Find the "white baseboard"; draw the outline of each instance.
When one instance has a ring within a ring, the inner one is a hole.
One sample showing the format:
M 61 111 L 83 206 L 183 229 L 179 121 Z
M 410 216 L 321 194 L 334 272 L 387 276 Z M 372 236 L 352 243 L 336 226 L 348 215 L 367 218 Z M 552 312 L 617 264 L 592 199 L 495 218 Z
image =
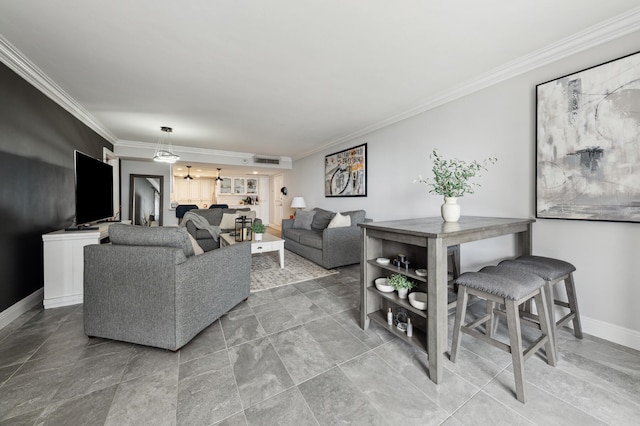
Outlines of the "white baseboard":
M 588 317 L 581 316 L 581 321 L 583 332 L 599 338 L 613 342 L 636 350 L 640 350 L 640 332 Z
M 41 288 L 0 313 L 0 330 L 16 319 L 21 315 L 37 305 L 43 305 L 44 289 Z

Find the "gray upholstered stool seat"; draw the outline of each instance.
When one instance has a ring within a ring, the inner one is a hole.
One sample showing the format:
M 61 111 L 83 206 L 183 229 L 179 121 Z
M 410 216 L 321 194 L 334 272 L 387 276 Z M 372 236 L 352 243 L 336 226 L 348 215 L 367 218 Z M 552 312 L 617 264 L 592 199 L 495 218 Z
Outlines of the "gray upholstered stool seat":
M 536 274 L 546 281 L 545 295 L 547 299 L 550 317 L 555 326 L 552 330 L 555 347 L 557 348 L 556 330 L 573 320 L 573 326 L 574 334 L 578 339 L 583 337 L 573 276 L 573 272 L 576 270 L 575 266 L 568 262 L 557 259 L 539 256 L 522 256 L 514 260 L 508 260 L 501 262 L 499 266 L 532 273 Z M 554 286 L 560 282 L 564 282 L 567 296 L 567 302 L 554 298 Z M 557 320 L 555 318 L 555 311 L 554 306 L 560 306 L 569 310 L 567 314 Z
M 535 274 L 513 268 L 505 268 L 492 266 L 484 268 L 478 272 L 468 272 L 459 276 L 455 281 L 458 286 L 458 296 L 450 359 L 455 362 L 462 333 L 470 335 L 488 343 L 504 351 L 512 354 L 513 367 L 516 387 L 516 396 L 519 401 L 525 403 L 524 361 L 544 346 L 548 364 L 556 366 L 556 356 L 551 333 L 551 323 L 547 314 L 548 310 L 544 294 L 545 280 Z M 523 348 L 519 306 L 533 299 L 539 312 L 539 326 L 542 335 L 527 348 Z M 493 337 L 494 309 L 496 302 L 505 305 L 509 337 L 509 345 L 499 341 Z M 480 318 L 466 325 L 462 324 L 470 294 L 487 300 L 487 314 Z M 475 329 L 485 323 L 485 333 Z
M 570 274 L 576 270 L 575 266 L 568 262 L 562 260 L 539 256 L 521 256 L 514 260 L 503 261 L 500 265 L 507 263 L 520 265 L 518 267 L 524 270 L 535 273 L 541 277 L 546 281 L 551 281 L 559 279 L 566 275 Z

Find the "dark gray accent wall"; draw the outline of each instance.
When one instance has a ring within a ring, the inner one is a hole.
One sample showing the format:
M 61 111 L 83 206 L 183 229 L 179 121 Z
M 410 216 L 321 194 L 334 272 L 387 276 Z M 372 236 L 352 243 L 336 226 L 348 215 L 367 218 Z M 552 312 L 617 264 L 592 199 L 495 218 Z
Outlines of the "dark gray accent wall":
M 96 158 L 102 158 L 102 147 L 113 149 L 113 145 L 92 130 L 6 66 L 0 63 L 0 312 L 15 304 L 43 286 L 43 261 L 42 234 L 70 226 L 73 220 L 75 208 L 74 181 L 74 150 L 76 149 Z

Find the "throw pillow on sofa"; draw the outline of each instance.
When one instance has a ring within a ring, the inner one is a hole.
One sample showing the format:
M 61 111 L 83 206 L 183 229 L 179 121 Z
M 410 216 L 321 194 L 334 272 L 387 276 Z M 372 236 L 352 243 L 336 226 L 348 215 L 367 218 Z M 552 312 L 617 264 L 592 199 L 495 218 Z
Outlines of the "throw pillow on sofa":
M 235 220 L 238 216 L 238 213 L 223 213 L 222 219 L 220 223 L 220 228 L 223 229 L 227 230 L 231 229 L 235 229 Z
M 347 227 L 351 226 L 351 217 L 348 215 L 342 215 L 338 211 L 328 225 L 327 228 Z
M 223 213 L 223 215 L 220 224 L 220 228 L 223 230 L 235 230 L 235 221 L 237 217 L 245 216 L 249 219 L 255 220 L 256 215 L 255 211 L 240 211 L 233 213 Z
M 314 217 L 317 211 L 303 211 L 301 210 L 296 212 L 294 219 L 293 228 L 304 229 L 311 230 L 311 225 Z
M 331 211 L 328 211 L 324 209 L 316 207 L 314 208 L 315 214 L 311 225 L 311 229 L 318 230 L 320 231 L 325 229 L 329 224 L 333 217 L 334 217 L 335 213 Z
M 190 234 L 189 233 L 189 238 L 193 248 L 195 256 L 196 255 L 204 254 L 204 250 L 201 247 L 197 242 L 195 238 Z

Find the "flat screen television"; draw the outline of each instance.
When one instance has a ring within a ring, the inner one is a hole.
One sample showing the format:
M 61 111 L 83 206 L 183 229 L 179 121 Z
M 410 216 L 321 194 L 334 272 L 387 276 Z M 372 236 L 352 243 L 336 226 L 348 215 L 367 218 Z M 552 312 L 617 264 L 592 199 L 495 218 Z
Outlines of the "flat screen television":
M 75 224 L 79 226 L 113 217 L 113 166 L 91 157 L 76 150 L 75 153 L 75 189 L 76 211 Z

